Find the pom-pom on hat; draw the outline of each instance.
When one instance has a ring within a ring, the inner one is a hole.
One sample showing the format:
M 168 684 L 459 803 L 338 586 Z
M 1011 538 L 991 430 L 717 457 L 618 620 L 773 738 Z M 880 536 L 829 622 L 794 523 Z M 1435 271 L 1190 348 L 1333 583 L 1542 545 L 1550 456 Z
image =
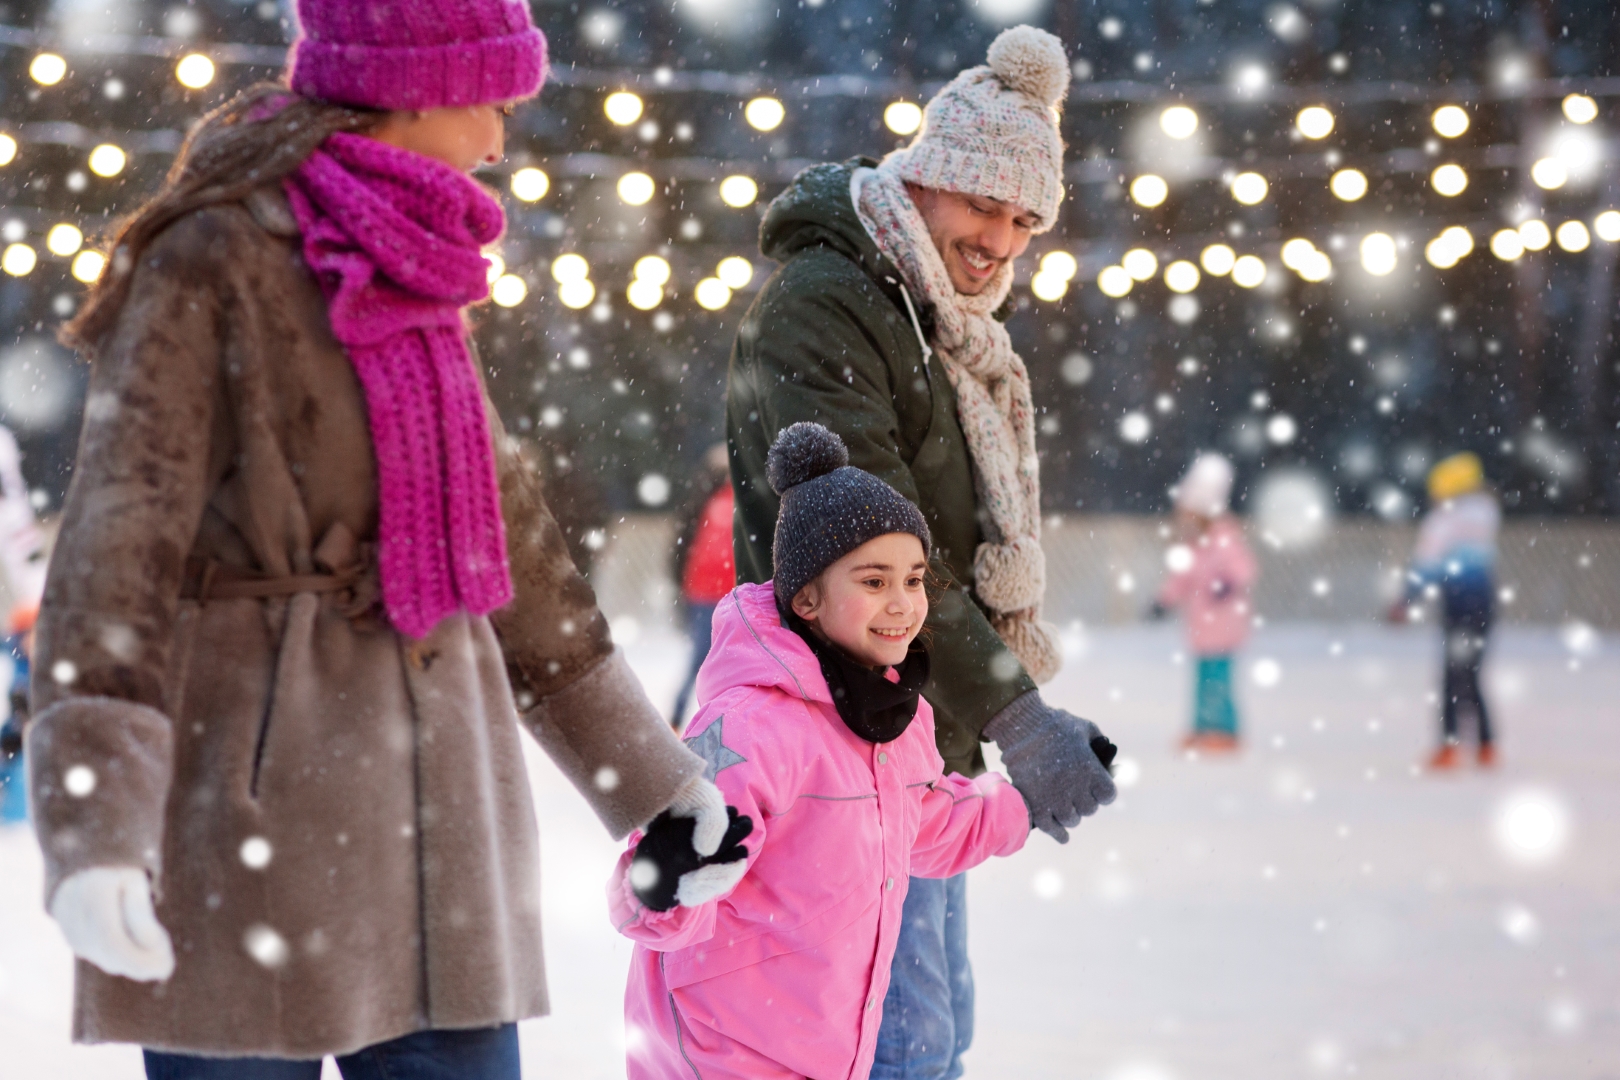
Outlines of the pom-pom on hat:
M 1234 480 L 1234 471 L 1231 462 L 1221 454 L 1206 452 L 1197 457 L 1186 474 L 1172 491 L 1174 505 L 1179 509 L 1212 519 L 1227 514 Z
M 1057 209 L 1063 195 L 1063 145 L 1059 129 L 1059 112 L 1069 89 L 1069 62 L 1060 39 L 1045 31 L 1024 24 L 1001 32 L 988 48 L 987 64 L 963 71 L 935 95 L 925 108 L 923 125 L 910 145 L 891 154 L 884 164 L 897 168 L 903 180 L 928 188 L 978 195 L 1014 204 L 1039 216 L 1038 233 L 1055 225 Z
M 539 92 L 546 68 L 546 38 L 532 23 L 527 0 L 296 0 L 300 34 L 290 53 L 289 84 L 301 96 L 352 106 L 382 110 L 421 110 L 521 100 Z
M 908 533 L 919 538 L 926 558 L 931 550 L 931 536 L 920 509 L 882 480 L 849 464 L 848 450 L 838 436 L 819 423 L 799 422 L 783 430 L 776 438 L 767 458 L 767 480 L 781 498 L 773 550 L 775 596 L 784 605 L 830 565 L 868 541 L 892 533 Z

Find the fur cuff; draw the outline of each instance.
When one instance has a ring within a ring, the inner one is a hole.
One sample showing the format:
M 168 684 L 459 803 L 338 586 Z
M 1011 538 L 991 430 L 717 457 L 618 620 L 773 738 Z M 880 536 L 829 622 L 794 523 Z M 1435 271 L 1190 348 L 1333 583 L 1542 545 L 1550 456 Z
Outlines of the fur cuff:
M 56 702 L 31 722 L 26 736 L 32 810 L 46 865 L 45 899 L 47 907 L 59 883 L 74 872 L 95 867 L 135 867 L 148 871 L 158 892 L 161 880 L 165 809 L 173 774 L 173 739 L 170 718 L 150 707 L 119 698 L 76 697 Z
M 704 774 L 705 762 L 685 747 L 649 699 L 619 649 L 615 651 L 571 684 L 541 700 L 524 714 L 524 721 L 537 741 L 586 799 L 615 840 L 621 839 L 665 809 L 688 781 Z

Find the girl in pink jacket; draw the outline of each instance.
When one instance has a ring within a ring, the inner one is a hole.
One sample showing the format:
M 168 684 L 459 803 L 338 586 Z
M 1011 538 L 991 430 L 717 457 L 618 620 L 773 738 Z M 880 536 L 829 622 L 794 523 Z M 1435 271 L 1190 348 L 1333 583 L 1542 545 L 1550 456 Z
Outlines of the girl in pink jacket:
M 1208 751 L 1234 751 L 1238 746 L 1238 719 L 1232 688 L 1232 655 L 1247 641 L 1254 618 L 1249 594 L 1258 575 L 1255 560 L 1240 527 L 1227 510 L 1234 476 L 1230 461 L 1217 453 L 1200 454 L 1174 492 L 1177 527 L 1182 539 L 1166 553 L 1171 572 L 1153 605 L 1157 615 L 1176 608 L 1182 611 L 1190 649 L 1197 660 L 1193 730 L 1184 743 L 1187 748 Z
M 770 453 L 769 479 L 781 498 L 771 583 L 740 586 L 722 601 L 715 615 L 713 647 L 697 678 L 700 709 L 688 728 L 687 744 L 703 756 L 731 808 L 732 827 L 718 853 L 704 860 L 680 851 L 688 820 L 663 815 L 633 839 L 608 888 L 616 928 L 636 942 L 625 999 L 629 1080 L 701 1076 L 702 1080 L 861 1080 L 871 1068 L 909 876 L 947 877 L 1024 846 L 1030 814 L 1019 792 L 995 773 L 972 780 L 943 773 L 930 706 L 919 695 L 928 675 L 928 653 L 916 639 L 927 613 L 929 531 L 918 509 L 876 477 L 849 466 L 843 442 L 820 425 L 800 423 L 783 431 Z

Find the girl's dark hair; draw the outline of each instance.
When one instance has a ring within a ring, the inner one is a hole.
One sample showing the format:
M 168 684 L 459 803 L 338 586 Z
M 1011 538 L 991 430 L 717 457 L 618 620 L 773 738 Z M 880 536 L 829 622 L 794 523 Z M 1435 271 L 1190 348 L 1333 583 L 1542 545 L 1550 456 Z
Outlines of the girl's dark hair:
M 254 189 L 281 180 L 295 170 L 331 133 L 369 131 L 387 114 L 303 98 L 279 83 L 263 83 L 252 86 L 201 119 L 188 134 L 159 192 L 120 225 L 103 250 L 108 262 L 77 316 L 60 329 L 59 341 L 93 358 L 109 334 L 127 298 L 133 273 L 147 247 L 164 229 L 185 214 L 207 206 L 240 200 Z

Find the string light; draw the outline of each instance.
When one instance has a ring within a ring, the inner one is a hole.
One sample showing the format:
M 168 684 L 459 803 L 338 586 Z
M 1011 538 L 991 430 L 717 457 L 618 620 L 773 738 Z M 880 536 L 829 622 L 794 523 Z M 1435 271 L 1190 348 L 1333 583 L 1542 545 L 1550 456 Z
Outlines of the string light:
M 1562 187 L 1568 180 L 1568 170 L 1563 162 L 1554 157 L 1546 157 L 1536 161 L 1531 168 L 1531 179 L 1540 187 L 1547 190 L 1555 190 Z
M 112 144 L 103 144 L 94 148 L 88 158 L 88 165 L 92 172 L 103 178 L 111 178 L 121 174 L 127 163 L 127 156 L 122 149 Z
M 215 64 L 206 56 L 194 53 L 185 56 L 177 63 L 175 71 L 176 79 L 188 89 L 197 90 L 205 88 L 213 82 L 216 74 Z
M 1520 224 L 1518 231 L 1519 237 L 1527 251 L 1541 251 L 1547 248 L 1551 242 L 1551 233 L 1546 223 L 1538 219 L 1531 219 Z
M 1469 129 L 1470 119 L 1466 111 L 1456 105 L 1446 105 L 1437 109 L 1432 116 L 1431 120 L 1434 130 L 1443 137 L 1448 139 L 1459 137 Z
M 1195 133 L 1199 125 L 1199 115 L 1192 109 L 1183 105 L 1176 105 L 1167 108 L 1161 112 L 1159 120 L 1161 130 L 1171 138 L 1179 140 L 1188 138 Z
M 1591 238 L 1590 233 L 1583 222 L 1576 220 L 1568 220 L 1560 225 L 1554 236 L 1559 247 L 1566 252 L 1577 253 L 1584 251 L 1590 246 Z
M 549 177 L 540 168 L 526 167 L 518 170 L 512 175 L 510 183 L 513 194 L 521 201 L 531 203 L 539 201 L 548 193 L 550 185 Z
M 895 101 L 887 106 L 883 116 L 885 125 L 896 135 L 907 136 L 914 134 L 921 126 L 924 116 L 922 108 L 910 101 Z
M 727 205 L 734 208 L 745 208 L 752 205 L 758 197 L 758 186 L 752 178 L 744 175 L 734 175 L 725 178 L 720 185 L 719 191 L 722 201 Z
M 91 250 L 79 251 L 71 265 L 71 273 L 76 280 L 86 284 L 91 284 L 98 280 L 105 267 L 106 261 L 105 257 L 99 252 Z
M 83 243 L 83 232 L 73 225 L 66 223 L 59 223 L 51 228 L 47 234 L 46 247 L 51 253 L 60 257 L 72 256 L 79 251 Z
M 1334 130 L 1335 118 L 1327 108 L 1319 106 L 1311 106 L 1302 110 L 1296 118 L 1296 126 L 1302 135 L 1309 139 L 1318 140 L 1325 138 Z
M 645 311 L 654 309 L 661 303 L 664 293 L 662 285 L 654 281 L 637 277 L 630 282 L 626 290 L 626 297 L 631 306 L 639 310 Z
M 1353 168 L 1345 168 L 1334 173 L 1330 179 L 1330 190 L 1334 196 L 1343 201 L 1352 202 L 1359 200 L 1365 195 L 1369 187 L 1367 178 L 1361 170 Z
M 762 132 L 774 131 L 785 120 L 785 106 L 776 98 L 765 96 L 755 98 L 748 102 L 744 110 L 744 117 L 750 126 Z
M 1190 293 L 1199 285 L 1201 277 L 1199 270 L 1192 262 L 1185 260 L 1177 260 L 1167 266 L 1164 273 L 1164 280 L 1169 289 L 1177 293 Z
M 1566 118 L 1573 123 L 1582 125 L 1592 122 L 1597 116 L 1599 111 L 1597 103 L 1592 97 L 1577 93 L 1572 93 L 1564 98 L 1562 102 L 1562 111 Z
M 1398 252 L 1394 239 L 1385 232 L 1372 232 L 1363 238 L 1360 245 L 1360 255 L 1363 268 L 1370 274 L 1376 276 L 1387 276 L 1396 269 L 1398 262 Z
M 553 260 L 550 270 L 553 279 L 560 284 L 566 284 L 571 282 L 587 280 L 589 273 L 589 265 L 583 256 L 573 253 L 566 253 Z
M 1146 208 L 1156 208 L 1166 200 L 1169 187 L 1164 179 L 1154 174 L 1144 174 L 1135 178 L 1130 186 L 1130 194 L 1134 202 Z
M 1611 210 L 1600 213 L 1595 219 L 1593 225 L 1596 234 L 1600 239 L 1611 243 L 1620 242 L 1620 211 Z
M 1430 264 L 1440 269 L 1449 269 L 1473 251 L 1474 245 L 1473 236 L 1464 226 L 1452 226 L 1445 229 L 1425 246 L 1425 257 Z
M 484 256 L 487 264 L 486 279 L 491 286 L 506 273 L 506 264 L 504 259 L 499 253 L 491 252 L 486 252 Z
M 24 243 L 14 243 L 5 248 L 3 255 L 0 255 L 0 269 L 9 275 L 16 277 L 28 276 L 35 268 L 38 261 L 36 250 Z
M 1144 282 L 1154 278 L 1158 269 L 1158 261 L 1151 251 L 1143 248 L 1136 248 L 1125 252 L 1120 264 L 1134 280 Z
M 567 280 L 560 284 L 558 290 L 558 299 L 567 307 L 574 310 L 582 309 L 590 305 L 595 298 L 596 292 L 594 284 L 585 278 Z
M 1281 261 L 1286 268 L 1297 270 L 1316 250 L 1314 244 L 1306 238 L 1293 238 L 1283 244 L 1280 253 Z
M 1431 185 L 1438 194 L 1447 197 L 1454 197 L 1462 193 L 1468 185 L 1468 177 L 1465 170 L 1455 164 L 1448 163 L 1438 166 L 1431 175 Z
M 48 87 L 57 85 L 66 75 L 68 67 L 64 58 L 57 54 L 46 52 L 36 55 L 30 63 L 29 75 L 39 85 Z
M 1066 295 L 1070 283 L 1060 276 L 1043 270 L 1033 275 L 1030 282 L 1031 292 L 1042 301 L 1053 302 L 1060 300 Z
M 627 126 L 635 123 L 643 115 L 644 103 L 638 95 L 627 91 L 619 91 L 608 95 L 604 100 L 604 113 L 613 124 L 620 126 Z
M 642 206 L 651 200 L 656 191 L 656 182 L 647 174 L 636 170 L 622 175 L 617 184 L 617 192 L 620 199 L 627 204 L 633 206 Z
M 1301 264 L 1295 268 L 1296 273 L 1304 280 L 1311 283 L 1319 283 L 1327 280 L 1332 276 L 1333 264 L 1325 252 L 1313 249 L 1310 254 L 1301 260 Z
M 1044 254 L 1040 261 L 1040 272 L 1053 276 L 1065 282 L 1072 280 L 1078 272 L 1078 263 L 1073 255 L 1063 249 L 1055 249 Z
M 1218 243 L 1207 246 L 1201 253 L 1200 262 L 1205 272 L 1215 276 L 1224 276 L 1232 272 L 1236 259 L 1235 251 L 1227 245 Z
M 0 134 L 0 167 L 8 165 L 16 158 L 18 151 L 18 144 L 14 138 L 9 135 Z
M 1099 290 L 1109 297 L 1117 299 L 1125 296 L 1131 291 L 1135 279 L 1123 266 L 1113 265 L 1104 268 L 1098 275 L 1097 283 Z
M 1240 203 L 1247 205 L 1256 205 L 1265 199 L 1269 189 L 1268 183 L 1260 174 L 1253 172 L 1243 172 L 1234 177 L 1231 184 L 1231 195 Z
M 1242 288 L 1251 289 L 1259 287 L 1266 279 L 1268 273 L 1265 261 L 1253 255 L 1245 255 L 1236 259 L 1231 272 L 1232 280 Z
M 1525 247 L 1519 232 L 1513 229 L 1501 229 L 1492 236 L 1490 243 L 1490 250 L 1498 259 L 1511 262 L 1521 257 L 1525 252 Z
M 637 260 L 633 267 L 633 278 L 661 288 L 671 280 L 671 267 L 667 260 L 657 255 L 646 255 Z
M 749 259 L 739 256 L 730 256 L 721 260 L 717 267 L 715 275 L 721 282 L 734 291 L 742 290 L 751 282 L 754 275 L 754 267 Z
M 694 298 L 701 308 L 711 311 L 722 310 L 730 302 L 732 291 L 726 284 L 717 278 L 711 278 L 700 280 L 694 291 Z
M 498 305 L 505 308 L 515 308 L 527 298 L 528 286 L 522 278 L 512 274 L 504 274 L 494 282 L 491 292 L 493 301 Z

